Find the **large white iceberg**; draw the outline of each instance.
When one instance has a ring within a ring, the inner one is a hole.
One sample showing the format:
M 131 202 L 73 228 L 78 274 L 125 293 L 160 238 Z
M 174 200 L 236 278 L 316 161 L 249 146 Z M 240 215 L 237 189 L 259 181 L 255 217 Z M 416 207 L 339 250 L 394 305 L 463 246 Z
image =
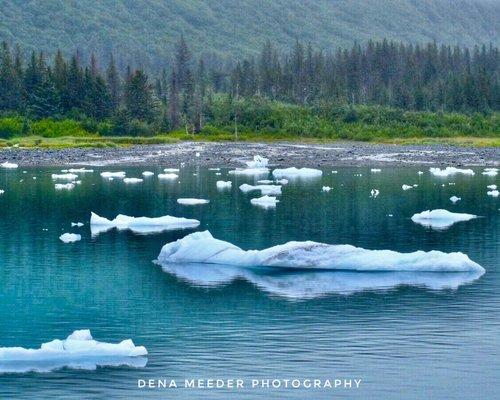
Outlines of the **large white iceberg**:
M 274 177 L 278 179 L 283 178 L 293 179 L 294 178 L 310 178 L 322 176 L 322 171 L 317 169 L 309 168 L 301 168 L 299 169 L 295 167 L 280 169 L 275 169 L 272 173 Z
M 438 251 L 403 253 L 387 250 L 368 250 L 348 245 L 334 245 L 319 243 L 311 241 L 299 242 L 291 242 L 261 250 L 250 250 L 246 251 L 228 242 L 213 238 L 209 231 L 191 233 L 182 239 L 163 245 L 157 261 L 163 265 L 170 263 L 197 263 L 230 265 L 244 267 L 275 267 L 291 269 L 313 269 L 367 271 L 414 271 L 437 272 L 464 272 L 475 271 L 484 272 L 483 268 L 461 252 L 445 253 Z
M 437 209 L 433 210 L 429 210 L 414 214 L 411 219 L 416 223 L 428 227 L 436 229 L 445 229 L 453 225 L 454 223 L 464 221 L 468 221 L 477 217 L 476 215 L 463 213 L 455 213 L 448 211 L 444 209 Z
M 164 216 L 155 218 L 143 217 L 135 217 L 119 214 L 115 219 L 111 220 L 100 216 L 92 212 L 91 215 L 90 222 L 91 232 L 93 236 L 111 229 L 116 228 L 120 230 L 128 229 L 136 233 L 154 233 L 169 230 L 174 230 L 194 228 L 198 227 L 201 223 L 195 219 L 187 219 L 182 217 Z
M 462 169 L 454 167 L 446 167 L 445 169 L 435 168 L 431 167 L 429 170 L 433 176 L 446 177 L 453 175 L 460 174 L 469 175 L 473 175 L 475 174 L 473 170 L 471 169 Z
M 40 348 L 34 349 L 19 347 L 0 347 L 0 373 L 8 373 L 15 372 L 19 373 L 32 371 L 41 372 L 48 372 L 65 367 L 77 369 L 94 369 L 98 366 L 119 366 L 124 365 L 128 366 L 143 367 L 147 361 L 143 356 L 149 354 L 144 346 L 135 346 L 130 338 L 117 343 L 100 342 L 93 339 L 89 330 L 76 330 L 64 340 L 57 339 L 42 344 Z
M 208 204 L 209 202 L 210 201 L 206 199 L 188 198 L 180 198 L 176 200 L 178 204 L 187 205 L 193 205 Z
M 281 195 L 281 186 L 277 185 L 271 185 L 267 184 L 255 185 L 243 184 L 238 188 L 244 193 L 246 193 L 254 191 L 260 191 L 262 195 L 273 195 L 271 196 Z

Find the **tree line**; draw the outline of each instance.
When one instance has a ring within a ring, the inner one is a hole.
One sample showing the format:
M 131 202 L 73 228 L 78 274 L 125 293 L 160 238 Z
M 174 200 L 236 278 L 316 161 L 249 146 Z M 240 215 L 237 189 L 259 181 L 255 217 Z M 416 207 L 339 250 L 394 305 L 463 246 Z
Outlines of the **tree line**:
M 434 42 L 423 46 L 391 42 L 386 40 L 353 45 L 351 49 L 340 49 L 334 53 L 325 53 L 297 41 L 290 52 L 282 54 L 268 41 L 259 56 L 226 62 L 220 60 L 194 59 L 185 40 L 181 37 L 172 56 L 172 60 L 159 76 L 150 77 L 140 68 L 129 68 L 119 71 L 111 54 L 105 63 L 93 56 L 85 62 L 78 52 L 67 58 L 58 50 L 50 60 L 45 54 L 32 52 L 26 59 L 18 47 L 11 49 L 7 43 L 2 43 L 0 51 L 0 113 L 15 112 L 29 119 L 68 117 L 76 119 L 89 118 L 97 121 L 112 120 L 114 134 L 130 134 L 131 127 L 143 124 L 154 126 L 158 131 L 170 131 L 182 129 L 192 133 L 200 131 L 213 112 L 214 96 L 225 94 L 227 108 L 232 110 L 232 117 L 237 125 L 238 107 L 242 100 L 258 98 L 313 107 L 326 104 L 353 105 L 381 105 L 407 110 L 454 111 L 467 113 L 498 111 L 500 107 L 499 62 L 499 49 L 491 45 L 471 49 L 447 46 L 437 46 Z

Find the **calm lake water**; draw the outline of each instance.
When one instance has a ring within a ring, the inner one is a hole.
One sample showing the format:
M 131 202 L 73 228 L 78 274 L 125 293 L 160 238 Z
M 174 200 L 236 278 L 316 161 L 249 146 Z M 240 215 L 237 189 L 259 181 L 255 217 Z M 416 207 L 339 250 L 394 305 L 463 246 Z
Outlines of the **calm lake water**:
M 500 399 L 498 363 L 500 353 L 500 250 L 499 199 L 486 195 L 486 185 L 500 184 L 497 177 L 485 177 L 477 167 L 475 176 L 432 177 L 426 168 L 382 167 L 381 173 L 371 173 L 369 168 L 337 168 L 337 175 L 326 169 L 321 179 L 289 181 L 276 208 L 266 210 L 249 204 L 256 193 L 244 194 L 237 187 L 258 180 L 205 169 L 182 168 L 177 181 L 159 181 L 155 175 L 136 185 L 100 178 L 99 171 L 124 169 L 129 177 L 138 177 L 146 169 L 159 173 L 162 168 L 128 168 L 94 167 L 95 173 L 81 174 L 82 184 L 70 191 L 55 191 L 51 175 L 61 169 L 0 170 L 0 233 L 0 346 L 38 347 L 43 342 L 65 337 L 76 329 L 90 329 L 96 339 L 113 343 L 129 337 L 149 350 L 146 368 L 106 367 L 91 371 L 64 369 L 52 373 L 0 374 L 0 399 L 48 398 L 182 398 L 231 399 L 269 398 L 440 399 Z M 113 230 L 92 237 L 89 228 L 90 211 L 112 219 L 119 213 L 136 216 L 172 215 L 200 219 L 200 229 L 246 249 L 260 249 L 292 240 L 311 240 L 335 244 L 350 244 L 369 249 L 462 251 L 486 269 L 486 273 L 476 280 L 439 274 L 409 276 L 323 272 L 270 273 L 256 272 L 232 280 L 210 275 L 211 266 L 167 272 L 153 262 L 165 243 L 181 238 L 192 230 L 145 235 Z M 182 383 L 185 378 L 272 378 L 363 379 L 359 389 L 308 390 L 298 389 L 187 390 L 137 390 L 137 379 L 169 378 Z M 410 221 L 415 212 L 436 208 L 476 214 L 482 218 L 456 224 L 446 230 L 434 231 Z M 176 203 L 178 197 L 208 198 L 208 205 L 183 206 Z M 64 245 L 58 238 L 64 232 L 82 233 L 82 241 Z M 217 191 L 216 180 L 233 180 L 232 190 Z M 381 190 L 378 198 L 369 198 L 372 187 Z M 457 204 L 449 202 L 452 194 L 462 198 Z M 70 222 L 85 222 L 82 228 L 71 227 Z M 404 192 L 401 185 L 420 185 Z M 321 189 L 325 184 L 334 188 L 328 194 Z

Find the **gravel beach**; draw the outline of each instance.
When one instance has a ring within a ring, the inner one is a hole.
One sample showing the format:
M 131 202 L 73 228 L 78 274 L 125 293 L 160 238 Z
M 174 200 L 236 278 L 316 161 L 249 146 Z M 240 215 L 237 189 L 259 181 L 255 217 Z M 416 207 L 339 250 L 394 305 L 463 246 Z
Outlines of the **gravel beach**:
M 421 164 L 467 166 L 495 166 L 500 164 L 500 148 L 479 148 L 442 145 L 399 145 L 338 142 L 324 145 L 314 144 L 279 143 L 250 143 L 182 142 L 176 144 L 154 145 L 142 145 L 125 148 L 91 148 L 41 149 L 7 148 L 0 150 L 0 163 L 7 161 L 19 164 L 21 166 L 52 166 L 85 165 L 103 166 L 108 165 L 145 165 L 176 166 L 181 163 L 211 167 L 240 167 L 244 160 L 248 160 L 254 155 L 259 154 L 269 158 L 272 165 L 281 166 L 305 166 L 309 167 L 381 165 L 416 165 Z

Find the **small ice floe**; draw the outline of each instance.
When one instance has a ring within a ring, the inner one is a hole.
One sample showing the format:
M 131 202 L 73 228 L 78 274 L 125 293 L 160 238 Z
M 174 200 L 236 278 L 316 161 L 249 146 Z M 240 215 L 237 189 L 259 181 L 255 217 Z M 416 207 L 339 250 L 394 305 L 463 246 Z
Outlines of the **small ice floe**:
M 274 181 L 272 180 L 258 180 L 257 183 L 267 185 L 274 183 Z
M 0 190 L 0 195 L 5 193 L 5 190 L 1 189 Z
M 232 185 L 232 182 L 230 181 L 224 181 L 220 180 L 216 182 L 216 188 L 220 190 L 231 189 Z
M 71 227 L 80 227 L 84 226 L 84 224 L 80 222 L 75 222 L 77 223 L 71 222 Z
M 448 185 L 451 186 L 455 186 L 455 183 L 453 182 L 449 182 Z
M 497 197 L 499 196 L 499 191 L 497 190 L 493 190 L 491 191 L 487 191 L 487 194 L 488 196 Z
M 281 186 L 275 185 L 255 185 L 255 186 L 247 184 L 243 184 L 238 188 L 244 193 L 246 193 L 254 191 L 260 191 L 262 195 L 281 195 Z
M 67 233 L 63 233 L 59 238 L 62 242 L 67 243 L 71 243 L 82 240 L 81 239 L 81 235 L 79 234 Z
M 58 190 L 71 190 L 75 187 L 75 183 L 71 182 L 69 183 L 64 184 L 56 183 L 55 185 L 55 189 Z
M 146 348 L 142 346 L 135 346 L 130 338 L 117 343 L 100 342 L 93 339 L 89 330 L 76 330 L 64 340 L 57 339 L 44 343 L 37 349 L 18 347 L 0 347 L 0 373 L 48 372 L 64 368 L 94 370 L 99 366 L 120 366 L 143 367 L 147 364 L 147 360 L 144 356 L 148 354 Z
M 280 179 L 281 178 L 286 178 L 290 179 L 297 178 L 309 178 L 318 177 L 322 176 L 322 171 L 317 169 L 309 168 L 302 168 L 290 167 L 292 168 L 278 169 L 273 170 L 272 175 L 276 178 Z
M 423 175 L 424 172 L 422 171 L 418 171 L 418 175 Z
M 222 175 L 220 172 L 216 172 L 215 175 L 218 176 Z
M 195 205 L 208 204 L 210 201 L 206 199 L 188 198 L 179 198 L 178 200 L 177 198 L 177 203 L 183 205 Z
M 130 178 L 125 178 L 124 177 L 123 182 L 129 184 L 142 183 L 144 179 L 132 177 Z
M 164 180 L 174 180 L 178 178 L 178 175 L 174 173 L 167 173 L 163 174 L 158 174 L 158 178 Z
M 158 257 L 158 262 L 162 265 L 177 263 L 184 265 L 189 263 L 229 265 L 244 267 L 269 267 L 291 269 L 310 269 L 365 271 L 377 272 L 384 271 L 456 272 L 479 272 L 484 273 L 484 268 L 470 259 L 467 255 L 459 252 L 451 253 L 446 253 L 439 251 L 417 251 L 410 253 L 401 253 L 389 250 L 368 250 L 348 245 L 333 245 L 310 241 L 300 242 L 294 241 L 261 250 L 244 250 L 231 243 L 213 238 L 209 231 L 191 233 L 181 239 L 164 245 Z
M 362 175 L 361 173 L 357 173 L 355 174 L 354 175 L 354 176 L 359 177 L 363 176 Z
M 195 155 L 196 157 L 200 157 L 200 153 L 198 152 L 196 152 Z
M 482 173 L 482 175 L 491 176 L 496 176 L 498 173 L 498 169 L 494 168 L 486 168 Z
M 100 216 L 92 212 L 91 215 L 90 222 L 91 232 L 93 236 L 116 227 L 119 230 L 130 230 L 136 233 L 155 233 L 170 230 L 176 230 L 194 228 L 198 227 L 201 223 L 195 219 L 188 219 L 180 217 L 166 216 L 153 218 L 145 217 L 133 217 L 120 214 L 115 219 L 110 220 Z
M 259 198 L 254 198 L 250 200 L 251 204 L 265 208 L 274 208 L 279 201 L 276 197 L 272 196 L 265 195 Z
M 275 183 L 280 185 L 284 185 L 288 184 L 289 181 L 286 179 L 277 179 L 275 182 Z
M 209 168 L 210 171 L 220 171 L 220 168 Z
M 38 178 L 35 176 L 33 176 L 32 179 L 35 180 Z
M 373 173 L 376 173 L 381 172 L 381 169 L 376 168 L 372 168 L 370 171 Z
M 444 169 L 431 167 L 429 170 L 430 171 L 432 175 L 440 177 L 445 177 L 458 174 L 470 175 L 474 175 L 475 174 L 473 170 L 471 169 L 462 169 L 454 167 L 447 167 Z
M 169 173 L 175 173 L 180 171 L 180 169 L 176 168 L 166 168 L 165 167 L 164 172 Z
M 71 173 L 67 173 L 63 174 L 52 174 L 51 176 L 53 180 L 64 180 L 73 181 L 77 179 L 78 177 L 78 175 Z
M 378 193 L 380 193 L 378 189 L 372 189 L 370 193 L 370 197 L 375 198 L 380 194 Z
M 79 168 L 71 168 L 73 169 L 68 169 L 67 172 L 74 173 L 93 173 L 94 171 L 93 169 Z
M 405 190 L 409 190 L 413 188 L 414 187 L 409 185 L 403 184 L 402 186 L 402 190 L 407 191 Z
M 472 219 L 477 218 L 477 215 L 462 213 L 455 213 L 448 211 L 444 209 L 436 209 L 434 210 L 429 210 L 414 214 L 411 218 L 413 222 L 417 223 L 424 226 L 439 230 L 440 229 L 445 229 L 451 227 L 454 223 L 464 221 L 468 221 Z
M 269 169 L 267 167 L 264 167 L 260 168 L 255 168 L 237 169 L 229 171 L 228 173 L 234 175 L 266 175 L 269 173 Z
M 105 171 L 100 174 L 102 178 L 125 178 L 126 174 L 126 173 L 122 171 L 114 172 Z
M 0 163 L 0 167 L 7 169 L 13 169 L 18 168 L 18 164 L 13 163 L 9 162 L 5 162 L 1 164 Z
M 146 171 L 142 172 L 142 175 L 145 177 L 149 177 L 154 175 L 154 173 L 150 171 Z
M 487 188 L 492 190 L 496 190 L 497 189 L 497 185 L 495 184 L 491 184 L 493 185 L 488 185 Z
M 335 170 L 332 170 L 331 172 L 332 174 L 336 174 L 339 172 Z
M 255 155 L 252 161 L 249 161 L 245 162 L 248 168 L 266 168 L 268 165 L 269 159 L 261 156 L 259 155 Z
M 323 186 L 322 189 L 323 192 L 328 192 L 333 189 L 329 186 Z
M 393 214 L 387 214 L 388 217 L 393 217 Z
M 450 196 L 450 201 L 453 203 L 455 203 L 461 200 L 461 198 L 456 196 L 452 196 L 451 198 Z

